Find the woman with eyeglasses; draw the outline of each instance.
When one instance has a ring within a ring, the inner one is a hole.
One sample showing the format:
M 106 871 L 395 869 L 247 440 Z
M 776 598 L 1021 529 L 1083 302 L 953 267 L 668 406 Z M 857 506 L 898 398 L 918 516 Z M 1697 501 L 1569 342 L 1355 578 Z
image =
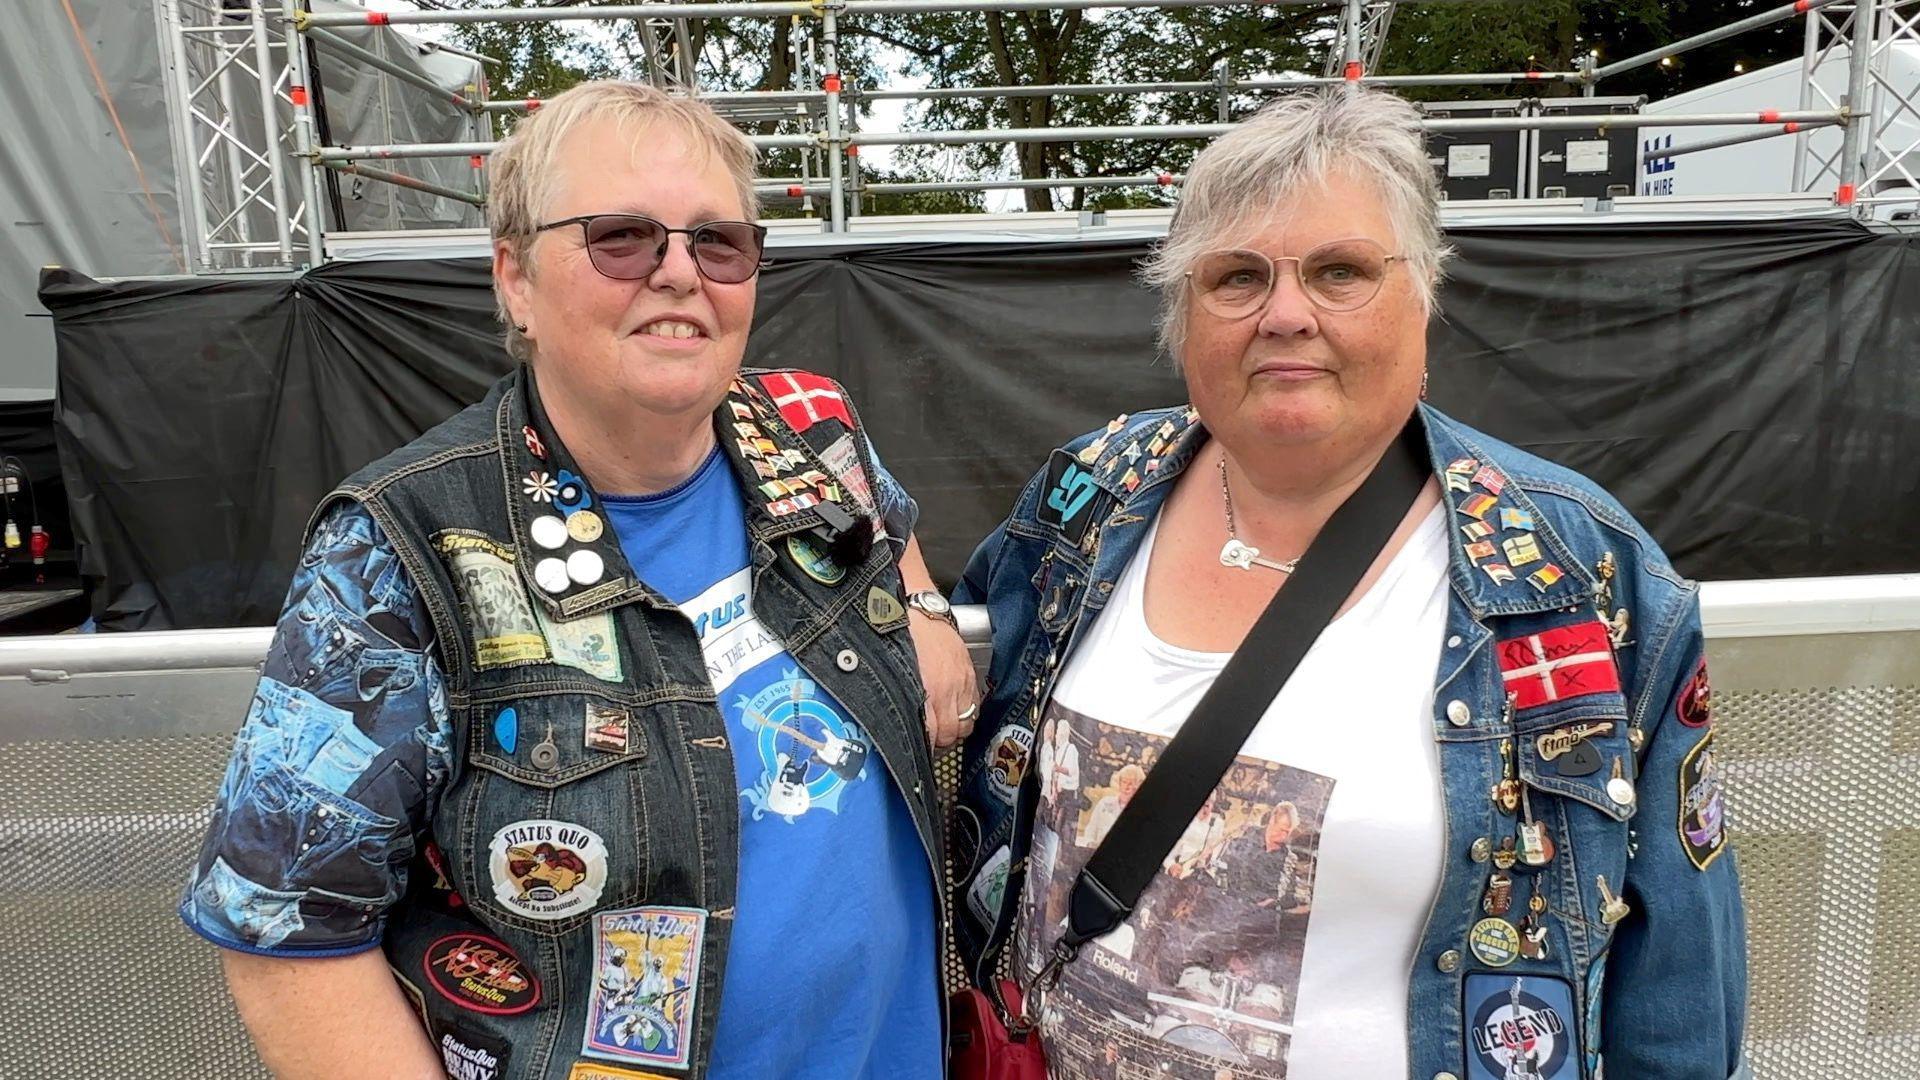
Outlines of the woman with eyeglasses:
M 966 753 L 954 845 L 958 942 L 977 985 L 1017 1034 L 1035 1028 L 1056 1080 L 1126 1076 L 1324 1080 L 1596 1080 L 1600 1077 L 1718 1080 L 1740 1072 L 1746 986 L 1742 908 L 1715 764 L 1697 590 L 1616 502 L 1585 478 L 1482 434 L 1425 404 L 1427 326 L 1447 249 L 1439 229 L 1436 182 L 1414 108 L 1384 92 L 1343 90 L 1283 98 L 1201 152 L 1191 166 L 1174 222 L 1144 275 L 1161 292 L 1161 345 L 1183 373 L 1192 404 L 1123 416 L 1059 449 L 973 558 L 955 600 L 988 605 L 994 637 L 990 691 Z M 1228 704 L 1200 704 L 1270 603 L 1299 587 L 1329 594 L 1330 621 L 1302 629 L 1298 667 Z M 1380 505 L 1380 545 L 1355 553 L 1351 578 L 1311 577 L 1341 553 L 1310 546 L 1386 462 L 1408 494 Z M 1075 785 L 1003 781 L 1029 747 L 1045 762 L 1075 758 Z M 1148 852 L 1140 839 L 1179 793 L 1201 816 Z M 1199 741 L 1235 733 L 1206 776 L 1193 767 L 1187 722 Z
M 843 387 L 811 372 L 743 370 L 766 231 L 755 222 L 753 145 L 706 106 L 638 84 L 597 81 L 556 96 L 518 125 L 492 159 L 494 283 L 509 352 L 522 362 L 483 401 L 343 482 L 320 506 L 180 909 L 187 926 L 222 947 L 233 994 L 267 1064 L 281 1076 L 477 1077 L 606 1080 L 634 1077 L 940 1077 L 941 835 L 929 744 L 956 741 L 977 709 L 971 664 L 912 538 L 916 507 L 880 465 Z

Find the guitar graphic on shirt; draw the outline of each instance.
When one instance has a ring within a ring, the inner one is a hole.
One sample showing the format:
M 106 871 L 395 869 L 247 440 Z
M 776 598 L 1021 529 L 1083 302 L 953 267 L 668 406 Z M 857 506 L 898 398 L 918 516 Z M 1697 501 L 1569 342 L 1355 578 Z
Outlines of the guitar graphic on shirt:
M 807 760 L 795 758 L 782 752 L 778 757 L 777 770 L 779 775 L 770 782 L 766 803 L 768 809 L 789 818 L 803 814 L 811 807 L 812 799 L 806 785 Z
M 813 759 L 823 764 L 844 781 L 851 781 L 857 778 L 863 770 L 868 750 L 865 745 L 845 739 L 823 725 L 821 739 L 816 739 L 793 727 L 761 715 L 750 708 L 745 708 L 747 719 L 756 728 L 771 728 L 786 734 L 814 751 Z M 797 679 L 794 684 L 793 703 L 797 715 L 801 692 Z

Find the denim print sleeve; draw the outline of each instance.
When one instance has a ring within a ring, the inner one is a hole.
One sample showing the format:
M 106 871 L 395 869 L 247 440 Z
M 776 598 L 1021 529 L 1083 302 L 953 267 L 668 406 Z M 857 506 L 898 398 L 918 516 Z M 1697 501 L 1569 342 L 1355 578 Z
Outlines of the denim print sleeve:
M 179 908 L 190 929 L 225 947 L 262 954 L 324 956 L 355 952 L 378 945 L 384 913 L 404 892 L 415 836 L 427 826 L 433 797 L 449 773 L 449 730 L 443 675 L 432 653 L 433 633 L 415 589 L 387 540 L 363 507 L 350 503 L 325 516 L 300 560 L 255 694 L 234 746 L 203 845 Z
M 889 538 L 903 548 L 916 526 L 919 511 L 917 504 L 885 467 L 870 440 L 866 440 L 863 432 L 862 437 L 874 466 L 875 475 L 871 486 Z

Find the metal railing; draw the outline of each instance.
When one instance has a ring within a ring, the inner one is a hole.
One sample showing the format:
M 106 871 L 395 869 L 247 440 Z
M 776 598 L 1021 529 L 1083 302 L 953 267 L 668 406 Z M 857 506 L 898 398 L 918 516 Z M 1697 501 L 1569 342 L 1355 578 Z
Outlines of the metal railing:
M 172 912 L 272 634 L 268 628 L 0 639 L 0 856 L 12 870 L 0 884 L 13 983 L 23 987 L 0 1030 L 0 1057 L 12 1075 L 78 1080 L 114 1075 L 160 1080 L 264 1076 L 225 994 L 213 948 L 181 928 Z M 1751 980 L 1747 1056 L 1759 1080 L 1920 1076 L 1920 970 L 1912 964 L 1920 917 L 1920 778 L 1920 574 L 1885 577 L 1708 583 L 1702 596 L 1729 819 L 1747 901 Z M 988 636 L 984 608 L 958 608 L 962 632 L 983 664 Z M 129 984 L 162 986 L 165 993 L 126 993 Z M 1673 842 L 1643 829 L 1639 843 Z M 952 756 L 941 775 L 953 783 Z
M 1764 138 L 1796 136 L 1792 191 L 1830 190 L 1843 206 L 1899 180 L 1920 191 L 1909 159 L 1919 144 L 1899 146 L 1902 118 L 1920 118 L 1915 88 L 1898 86 L 1889 73 L 1895 43 L 1920 43 L 1920 0 L 1794 0 L 1684 40 L 1603 65 L 1587 57 L 1572 71 L 1377 75 L 1372 71 L 1397 3 L 1392 0 L 1272 0 L 1283 5 L 1339 7 L 1339 37 L 1325 77 L 1235 78 L 1223 64 L 1210 80 L 896 89 L 856 86 L 842 80 L 837 55 L 842 22 L 868 16 L 944 12 L 1209 7 L 1228 0 L 849 0 L 626 4 L 390 12 L 302 12 L 295 0 L 246 0 L 243 19 L 204 0 L 159 0 L 170 31 L 177 134 L 190 161 L 187 190 L 197 269 L 274 265 L 321 261 L 325 223 L 315 177 L 329 169 L 481 206 L 485 193 L 422 180 L 402 170 L 369 167 L 368 162 L 469 157 L 478 169 L 497 142 L 481 137 L 483 118 L 538 109 L 539 99 L 500 99 L 448 89 L 339 36 L 343 27 L 642 20 L 650 79 L 703 97 L 739 123 L 799 124 L 800 130 L 753 135 L 759 147 L 800 150 L 802 177 L 766 190 L 825 200 L 824 229 L 844 231 L 861 194 L 1032 188 L 1166 187 L 1172 168 L 1127 175 L 871 183 L 862 172 L 859 148 L 1146 140 L 1207 140 L 1230 129 L 1235 96 L 1350 83 L 1385 87 L 1573 85 L 1591 97 L 1603 81 L 1752 30 L 1800 17 L 1807 25 L 1799 101 L 1750 112 L 1658 116 L 1431 117 L 1432 132 L 1555 130 L 1603 132 L 1613 126 L 1750 127 L 1755 131 L 1663 149 L 1645 160 L 1675 157 Z M 1019 129 L 858 131 L 854 120 L 861 102 L 971 98 L 1147 96 L 1200 93 L 1215 97 L 1217 122 Z M 322 145 L 303 40 L 473 115 L 475 139 L 440 143 Z M 692 72 L 686 28 L 693 19 L 794 19 L 813 30 L 804 47 L 795 33 L 794 68 L 817 89 L 703 93 Z M 1828 62 L 1847 66 L 1846 92 L 1827 93 L 1815 78 Z M 244 125 L 236 100 L 250 92 L 269 121 L 264 131 Z M 1808 133 L 1826 127 L 1841 127 L 1845 142 L 1831 154 L 1819 154 Z M 259 210 L 270 213 L 271 235 L 257 235 Z M 195 80 L 187 73 L 210 68 L 218 75 Z M 188 65 L 188 51 L 207 54 L 195 68 Z

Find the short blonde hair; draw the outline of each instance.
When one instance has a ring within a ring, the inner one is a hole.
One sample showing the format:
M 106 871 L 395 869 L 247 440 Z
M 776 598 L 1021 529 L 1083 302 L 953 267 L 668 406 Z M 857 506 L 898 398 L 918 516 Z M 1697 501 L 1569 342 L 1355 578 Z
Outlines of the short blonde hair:
M 1371 181 L 1386 207 L 1421 303 L 1430 314 L 1445 262 L 1452 254 L 1439 227 L 1439 182 L 1428 157 L 1420 114 L 1412 104 L 1387 92 L 1357 87 L 1293 92 L 1273 102 L 1201 151 L 1190 166 L 1167 237 L 1141 269 L 1142 282 L 1160 290 L 1159 344 L 1177 366 L 1186 335 L 1187 295 L 1186 272 L 1199 255 L 1219 247 L 1237 245 L 1236 236 L 1259 226 L 1279 204 L 1342 167 Z
M 529 255 L 557 179 L 557 160 L 567 137 L 579 126 L 603 118 L 645 127 L 667 122 L 702 153 L 716 155 L 734 179 L 746 220 L 756 219 L 760 211 L 755 187 L 758 153 L 751 140 L 699 99 L 669 94 L 647 83 L 612 80 L 585 81 L 546 101 L 517 124 L 491 157 L 487 221 L 492 241 L 506 241 L 526 273 L 533 273 Z M 499 284 L 495 283 L 496 313 L 506 328 L 506 348 L 515 359 L 530 359 L 531 345 L 515 328 Z

